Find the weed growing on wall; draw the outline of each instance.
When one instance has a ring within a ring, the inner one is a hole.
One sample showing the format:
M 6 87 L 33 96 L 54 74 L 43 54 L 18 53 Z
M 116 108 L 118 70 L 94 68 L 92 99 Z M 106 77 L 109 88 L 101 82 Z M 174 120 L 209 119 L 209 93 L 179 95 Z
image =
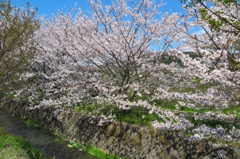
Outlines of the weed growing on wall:
M 37 126 L 37 121 L 33 119 L 27 119 L 25 122 L 27 125 L 28 126 L 30 127 Z
M 67 145 L 71 148 L 76 148 L 82 151 L 87 152 L 87 153 L 100 158 L 101 159 L 129 159 L 131 158 L 125 157 L 118 157 L 117 155 L 109 154 L 108 154 L 97 148 L 92 145 L 87 145 L 85 146 L 77 142 L 71 141 L 73 142 L 71 142 Z

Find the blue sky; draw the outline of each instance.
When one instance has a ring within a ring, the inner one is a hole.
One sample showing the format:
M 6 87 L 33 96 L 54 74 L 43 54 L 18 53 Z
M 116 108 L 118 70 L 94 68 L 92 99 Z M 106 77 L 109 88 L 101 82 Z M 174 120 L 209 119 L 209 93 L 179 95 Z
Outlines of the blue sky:
M 29 2 L 32 7 L 37 7 L 38 9 L 37 15 L 45 15 L 45 17 L 49 18 L 53 14 L 57 14 L 59 10 L 64 9 L 65 12 L 70 12 L 73 7 L 75 3 L 77 3 L 77 7 L 82 9 L 84 11 L 91 10 L 91 8 L 87 0 L 45 0 L 11 0 L 11 3 L 15 6 L 26 6 L 26 3 Z M 172 13 L 174 12 L 183 13 L 184 11 L 181 6 L 180 0 L 165 0 L 166 6 L 162 7 L 162 12 L 167 12 Z M 102 0 L 104 4 L 105 3 L 110 2 L 114 0 Z M 154 0 L 159 3 L 162 0 Z M 140 0 L 135 0 L 138 1 Z

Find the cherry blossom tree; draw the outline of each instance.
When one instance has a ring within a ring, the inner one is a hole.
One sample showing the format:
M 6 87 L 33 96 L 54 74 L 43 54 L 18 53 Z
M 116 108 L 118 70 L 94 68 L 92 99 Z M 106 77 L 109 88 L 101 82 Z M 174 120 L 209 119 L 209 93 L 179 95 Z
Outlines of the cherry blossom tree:
M 239 55 L 239 21 L 240 17 L 239 6 L 239 2 L 234 0 L 232 1 L 211 0 L 213 1 L 198 0 L 189 2 L 186 7 L 189 14 L 182 19 L 183 24 L 177 27 L 180 34 L 178 34 L 177 38 L 182 39 L 183 44 L 176 48 L 169 51 L 168 54 L 181 60 L 182 69 L 186 71 L 184 73 L 187 77 L 183 83 L 179 85 L 183 89 L 187 87 L 195 88 L 191 91 L 173 90 L 169 85 L 164 87 L 159 87 L 153 99 L 178 99 L 178 105 L 191 107 L 195 109 L 200 109 L 204 107 L 213 107 L 214 111 L 201 114 L 200 116 L 195 114 L 194 116 L 194 120 L 207 120 L 216 119 L 222 121 L 231 121 L 239 117 L 239 114 L 237 110 L 227 115 L 221 112 L 222 109 L 234 106 L 230 109 L 236 109 L 239 105 Z M 193 130 L 193 133 L 197 133 L 188 140 L 196 139 L 209 136 L 209 129 L 211 137 L 213 133 L 219 135 L 212 137 L 223 138 L 219 134 L 220 130 L 227 131 L 219 125 L 214 128 L 210 128 L 205 125 L 201 125 L 197 129 Z M 227 134 L 223 133 L 225 138 L 228 136 L 229 140 L 236 140 L 235 136 L 239 136 L 239 130 L 235 131 L 235 127 L 233 127 L 231 133 Z M 168 124 L 155 122 L 152 126 L 159 127 L 165 126 Z M 206 86 L 205 90 L 198 86 Z M 180 119 L 180 123 L 184 123 L 184 120 Z M 189 52 L 182 51 L 187 48 Z M 173 127 L 174 123 L 170 125 L 169 128 Z M 178 128 L 182 126 L 178 122 Z M 180 77 L 177 81 L 181 82 Z M 231 134 L 234 130 L 234 135 Z
M 181 47 L 172 50 L 168 53 L 180 59 L 190 77 L 194 77 L 193 80 L 198 79 L 203 84 L 210 84 L 214 87 L 208 89 L 206 92 L 189 92 L 185 93 L 179 92 L 169 92 L 170 88 L 159 88 L 159 93 L 156 94 L 156 98 L 168 98 L 166 99 L 176 98 L 185 101 L 188 103 L 196 103 L 201 105 L 216 106 L 219 108 L 228 106 L 230 102 L 236 102 L 238 105 L 239 95 L 239 71 L 238 67 L 239 61 L 239 51 L 238 47 L 239 33 L 239 3 L 235 1 L 231 1 L 227 2 L 223 1 L 193 1 L 192 4 L 187 6 L 188 11 L 188 15 L 183 25 L 178 28 L 179 32 L 186 34 L 178 36 L 183 39 L 183 46 L 190 48 L 196 55 L 193 57 L 181 51 Z M 192 87 L 196 87 L 196 85 L 192 83 Z
M 29 100 L 33 102 L 34 106 L 71 106 L 89 104 L 98 104 L 99 110 L 104 109 L 104 106 L 110 106 L 114 109 L 146 109 L 151 113 L 155 113 L 165 120 L 168 126 L 174 121 L 181 120 L 169 111 L 160 109 L 154 103 L 152 97 L 160 85 L 170 85 L 176 83 L 178 78 L 184 76 L 182 69 L 177 62 L 170 65 L 161 61 L 164 51 L 168 49 L 175 40 L 175 36 L 179 33 L 176 31 L 179 21 L 179 17 L 176 13 L 169 15 L 166 13 L 160 14 L 159 9 L 162 5 L 149 0 L 141 0 L 139 4 L 132 1 L 117 0 L 108 6 L 104 6 L 100 1 L 90 1 L 93 11 L 90 15 L 84 14 L 80 9 L 74 18 L 72 12 L 68 14 L 62 13 L 47 20 L 43 19 L 41 29 L 37 32 L 36 39 L 38 42 L 38 54 L 32 64 L 32 71 L 25 74 L 23 78 L 34 78 L 37 82 L 35 86 L 26 89 L 32 93 Z M 180 74 L 169 73 L 169 69 L 179 73 Z M 153 47 L 162 49 L 159 51 L 154 51 Z
M 92 16 L 86 16 L 80 11 L 72 21 L 72 13 L 67 15 L 62 13 L 58 17 L 54 17 L 50 20 L 45 22 L 38 34 L 40 52 L 35 64 L 36 70 L 42 68 L 40 72 L 50 86 L 47 84 L 47 88 L 59 87 L 59 90 L 63 88 L 63 83 L 68 88 L 72 90 L 69 86 L 75 87 L 76 85 L 80 86 L 79 89 L 84 87 L 79 85 L 80 81 L 92 88 L 97 90 L 99 95 L 101 94 L 110 98 L 125 98 L 126 100 L 133 101 L 135 97 L 140 96 L 145 91 L 149 91 L 150 87 L 148 79 L 159 70 L 157 61 L 159 54 L 150 50 L 153 45 L 158 46 L 165 47 L 170 45 L 173 41 L 172 37 L 174 37 L 173 27 L 178 24 L 178 14 L 169 15 L 163 14 L 160 20 L 158 10 L 161 5 L 154 5 L 152 1 L 143 0 L 139 5 L 132 0 L 131 5 L 124 1 L 115 1 L 111 6 L 103 7 L 100 1 L 96 2 L 90 0 L 93 10 Z M 61 80 L 52 80 L 58 78 L 64 79 L 71 78 L 82 79 L 80 80 L 74 80 L 79 83 L 75 85 L 70 81 L 69 85 L 64 81 L 61 85 Z M 48 83 L 48 78 L 53 78 L 50 83 Z

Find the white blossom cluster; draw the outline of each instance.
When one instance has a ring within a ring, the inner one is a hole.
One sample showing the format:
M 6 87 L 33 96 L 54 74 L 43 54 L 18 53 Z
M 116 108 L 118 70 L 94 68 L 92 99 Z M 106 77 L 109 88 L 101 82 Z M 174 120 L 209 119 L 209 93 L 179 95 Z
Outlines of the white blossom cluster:
M 228 132 L 221 126 L 220 125 L 215 128 L 210 128 L 204 124 L 194 129 L 193 130 L 194 135 L 189 138 L 190 141 L 200 140 L 204 138 L 211 137 L 223 139 L 226 141 L 234 141 L 239 142 L 240 132 L 240 130 L 235 128 L 233 125 L 232 129 Z

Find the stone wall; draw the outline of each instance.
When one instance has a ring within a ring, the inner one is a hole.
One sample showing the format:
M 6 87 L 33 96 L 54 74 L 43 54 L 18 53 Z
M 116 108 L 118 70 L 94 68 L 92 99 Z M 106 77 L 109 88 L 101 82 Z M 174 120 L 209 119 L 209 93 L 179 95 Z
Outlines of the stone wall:
M 78 141 L 83 144 L 92 144 L 108 153 L 116 154 L 120 156 L 127 156 L 131 158 L 142 159 L 216 159 L 220 159 L 225 158 L 219 154 L 224 150 L 226 158 L 231 159 L 240 159 L 239 151 L 227 147 L 219 146 L 215 146 L 207 141 L 203 140 L 197 141 L 188 141 L 186 137 L 179 131 L 161 130 L 157 130 L 116 122 L 105 123 L 101 126 L 98 125 L 99 118 L 88 116 L 74 112 L 69 109 L 62 109 L 50 107 L 30 109 L 24 105 L 19 105 L 11 103 L 2 105 L 2 109 L 14 115 L 27 119 L 29 118 L 37 120 L 40 125 L 41 126 L 52 131 L 65 135 L 70 139 Z

